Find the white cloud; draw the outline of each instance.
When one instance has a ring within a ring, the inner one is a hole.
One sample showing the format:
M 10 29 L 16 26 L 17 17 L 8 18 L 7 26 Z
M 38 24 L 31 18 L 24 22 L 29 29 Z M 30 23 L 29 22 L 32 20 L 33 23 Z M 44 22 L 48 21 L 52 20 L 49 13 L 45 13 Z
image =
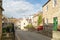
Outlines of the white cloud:
M 21 15 L 25 15 L 23 14 L 28 15 L 35 13 L 39 10 L 41 9 L 40 4 L 32 4 L 28 2 L 27 2 L 24 0 L 19 0 L 15 1 L 13 0 L 9 1 L 3 0 L 3 6 L 5 10 L 3 13 L 4 14 L 8 16 L 11 17 L 12 16 L 16 17 L 18 17 L 16 16 L 21 17 Z M 10 16 L 9 16 L 9 15 L 10 15 Z

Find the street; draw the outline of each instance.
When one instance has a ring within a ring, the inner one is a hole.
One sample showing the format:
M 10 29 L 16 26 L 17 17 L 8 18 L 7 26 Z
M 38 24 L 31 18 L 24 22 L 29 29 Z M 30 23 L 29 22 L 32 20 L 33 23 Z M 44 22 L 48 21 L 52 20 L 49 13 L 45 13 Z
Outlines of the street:
M 50 40 L 52 39 L 48 37 L 37 33 L 25 31 L 20 30 L 16 30 L 16 33 L 15 34 L 18 40 Z

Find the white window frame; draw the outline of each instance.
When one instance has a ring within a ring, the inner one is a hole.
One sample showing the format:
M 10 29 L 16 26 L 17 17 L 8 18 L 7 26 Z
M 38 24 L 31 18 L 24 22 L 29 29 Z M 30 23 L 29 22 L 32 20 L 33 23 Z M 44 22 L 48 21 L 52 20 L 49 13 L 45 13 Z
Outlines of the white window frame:
M 47 4 L 46 9 L 48 12 L 48 6 Z
M 55 7 L 57 3 L 57 0 L 53 0 L 53 7 Z
M 48 5 L 46 5 L 46 11 L 48 11 Z

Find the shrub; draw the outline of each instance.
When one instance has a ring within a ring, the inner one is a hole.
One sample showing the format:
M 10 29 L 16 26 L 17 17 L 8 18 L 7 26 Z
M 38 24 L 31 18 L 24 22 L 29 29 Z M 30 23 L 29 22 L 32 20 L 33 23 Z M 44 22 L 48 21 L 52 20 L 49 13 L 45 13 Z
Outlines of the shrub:
M 24 28 L 29 29 L 35 29 L 32 24 L 29 24 Z

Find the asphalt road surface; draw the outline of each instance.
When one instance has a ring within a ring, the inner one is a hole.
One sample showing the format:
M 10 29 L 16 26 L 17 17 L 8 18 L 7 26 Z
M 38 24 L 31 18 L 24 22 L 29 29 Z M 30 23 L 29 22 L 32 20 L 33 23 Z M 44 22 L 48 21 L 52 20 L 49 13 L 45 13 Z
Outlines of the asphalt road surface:
M 15 34 L 17 38 L 17 40 L 50 40 L 52 39 L 48 37 L 37 33 L 25 31 L 20 30 L 16 30 L 16 33 Z

